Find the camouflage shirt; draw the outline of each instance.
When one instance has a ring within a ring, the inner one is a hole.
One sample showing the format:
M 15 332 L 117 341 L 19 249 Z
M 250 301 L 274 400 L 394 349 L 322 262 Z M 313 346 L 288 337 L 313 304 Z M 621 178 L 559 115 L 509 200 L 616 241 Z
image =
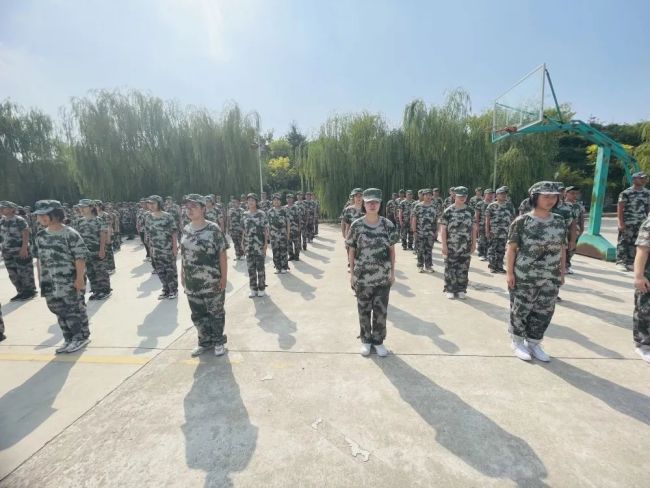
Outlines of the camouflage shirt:
M 287 231 L 287 226 L 289 223 L 289 216 L 286 207 L 273 207 L 266 213 L 270 231 L 270 238 L 274 241 L 283 237 L 286 237 Z
M 205 219 L 212 222 L 219 224 L 219 219 L 223 217 L 222 216 L 221 212 L 218 207 L 214 206 L 216 207 L 210 208 L 206 208 L 205 215 Z
M 563 218 L 567 232 L 572 223 L 573 219 L 574 212 L 572 204 L 569 204 L 563 201 L 560 201 L 557 206 L 552 209 L 551 212 Z
M 512 204 L 508 202 L 501 203 L 494 201 L 487 206 L 486 213 L 486 218 L 490 218 L 490 229 L 491 235 L 488 237 L 495 238 L 507 238 L 509 227 L 515 216 Z
M 530 201 L 528 197 L 521 202 L 518 208 L 519 215 L 530 212 L 532 210 L 532 206 L 530 205 Z
M 625 224 L 640 224 L 647 218 L 648 214 L 647 210 L 650 203 L 650 190 L 643 188 L 639 190 L 635 190 L 634 187 L 630 187 L 619 193 L 618 203 L 624 203 L 623 218 Z
M 436 207 L 437 215 L 441 217 L 445 207 L 444 208 L 444 203 L 442 198 L 440 197 L 434 197 L 432 201 L 433 205 Z
M 30 230 L 26 220 L 19 216 L 14 216 L 10 218 L 3 217 L 0 221 L 1 248 L 3 257 L 7 258 L 18 257 L 22 246 L 22 234 L 25 229 Z M 28 245 L 28 253 L 29 251 L 29 243 Z
M 475 195 L 476 196 L 471 197 L 469 201 L 468 206 L 473 210 L 475 210 L 478 203 L 483 201 L 483 198 Z
M 239 233 L 243 232 L 243 210 L 238 206 L 232 206 L 228 211 L 229 228 L 231 233 Z
M 385 213 L 387 218 L 392 219 L 396 219 L 397 202 L 395 200 L 391 199 L 392 200 L 388 200 L 385 206 Z
M 343 210 L 342 217 L 342 221 L 349 225 L 351 225 L 354 221 L 358 219 L 364 215 L 361 208 L 358 208 L 353 205 L 350 205 Z
M 447 228 L 447 248 L 450 254 L 471 254 L 472 234 L 474 223 L 474 212 L 469 206 L 465 205 L 459 208 L 453 205 L 445 209 L 439 223 Z
M 300 208 L 295 205 L 291 205 L 293 206 L 286 205 L 283 207 L 289 220 L 291 234 L 298 233 L 300 228 Z
M 77 224 L 77 229 L 91 255 L 95 255 L 99 253 L 100 249 L 100 242 L 102 233 L 105 233 L 108 237 L 109 230 L 109 226 L 107 222 L 104 218 L 98 216 L 96 217 L 86 218 L 84 217 L 79 220 Z
M 475 208 L 475 217 L 478 221 L 478 227 L 481 234 L 485 234 L 485 214 L 487 207 L 491 202 L 487 202 L 484 200 L 480 200 L 482 201 L 478 202 Z
M 516 244 L 518 249 L 515 261 L 514 271 L 516 282 L 533 285 L 538 285 L 549 282 L 556 285 L 561 284 L 561 258 L 563 249 L 566 244 L 566 230 L 564 220 L 561 216 L 553 213 L 546 219 L 540 219 L 528 213 L 516 218 L 509 228 L 508 242 Z
M 391 264 L 389 250 L 400 239 L 394 224 L 381 216 L 379 222 L 375 225 L 369 225 L 364 218 L 357 219 L 352 224 L 347 234 L 346 245 L 355 249 L 355 258 L 354 275 L 357 284 L 364 286 L 384 286 L 389 284 L 391 269 Z
M 412 211 L 412 218 L 415 218 L 416 222 L 416 231 L 419 236 L 433 235 L 435 233 L 437 226 L 438 215 L 436 211 L 436 207 L 432 204 L 426 205 L 420 201 L 419 203 L 415 204 Z M 410 222 L 408 224 L 410 227 Z
M 267 199 L 268 200 L 260 200 L 259 203 L 258 208 L 263 211 L 266 212 L 272 207 L 272 203 L 271 201 Z
M 146 218 L 145 223 L 145 232 L 150 248 L 156 252 L 172 254 L 173 244 L 172 235 L 177 233 L 177 224 L 173 216 L 166 212 L 161 212 L 159 216 L 154 215 L 154 213 L 149 213 Z
M 445 209 L 454 204 L 454 198 L 453 198 L 450 196 L 449 196 L 444 200 L 443 205 L 443 213 Z
M 402 217 L 402 224 L 405 226 L 410 226 L 411 215 L 413 207 L 417 202 L 414 200 L 410 200 L 410 201 L 405 198 L 400 202 L 399 207 L 399 211 Z
M 641 224 L 636 242 L 635 241 L 636 246 L 650 247 L 650 217 Z M 650 259 L 648 259 L 645 267 L 644 274 L 645 278 L 650 280 Z
M 38 232 L 35 241 L 35 254 L 40 264 L 40 284 L 43 295 L 54 297 L 65 297 L 74 296 L 76 292 L 74 285 L 76 278 L 76 272 L 75 261 L 80 260 L 87 260 L 88 250 L 81 235 L 77 231 L 65 225 L 60 231 L 54 232 L 44 229 Z
M 249 211 L 244 212 L 243 219 L 244 236 L 246 253 L 252 255 L 261 255 L 263 252 L 263 248 L 266 241 L 266 234 L 268 231 L 269 226 L 266 214 L 260 210 L 256 210 L 253 214 Z
M 180 244 L 185 293 L 192 295 L 207 295 L 215 293 L 221 279 L 222 273 L 220 266 L 220 253 L 230 247 L 227 240 L 219 225 L 208 220 L 202 229 L 195 229 L 191 223 L 184 227 Z

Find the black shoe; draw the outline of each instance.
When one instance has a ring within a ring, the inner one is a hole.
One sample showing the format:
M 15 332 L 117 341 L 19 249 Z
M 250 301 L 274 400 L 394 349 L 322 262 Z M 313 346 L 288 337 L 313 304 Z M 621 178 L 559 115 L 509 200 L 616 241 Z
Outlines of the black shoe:
M 6 339 L 6 335 L 2 334 L 0 334 L 0 342 L 4 341 Z
M 163 292 L 164 293 L 162 293 L 156 298 L 159 300 L 167 299 L 168 298 L 168 294 Z
M 502 274 L 506 274 L 506 270 L 502 268 L 500 268 L 496 270 L 496 273 Z
M 307 245 L 305 244 L 303 244 L 303 251 L 306 251 L 307 249 Z
M 292 260 L 296 261 L 300 261 L 299 257 L 297 256 Z
M 489 269 L 490 273 L 496 274 L 499 272 L 496 270 L 491 268 Z
M 90 301 L 97 300 L 99 295 L 99 293 L 92 293 L 88 299 Z
M 20 298 L 17 299 L 20 301 L 27 301 L 33 299 L 37 294 L 35 290 L 34 291 L 26 292 L 22 294 L 21 294 Z
M 18 294 L 11 298 L 10 301 L 11 302 L 17 301 L 21 300 L 22 296 L 22 293 L 18 293 Z
M 105 292 L 99 293 L 95 295 L 95 300 L 104 300 L 108 298 L 112 295 L 112 292 L 110 290 L 109 292 Z

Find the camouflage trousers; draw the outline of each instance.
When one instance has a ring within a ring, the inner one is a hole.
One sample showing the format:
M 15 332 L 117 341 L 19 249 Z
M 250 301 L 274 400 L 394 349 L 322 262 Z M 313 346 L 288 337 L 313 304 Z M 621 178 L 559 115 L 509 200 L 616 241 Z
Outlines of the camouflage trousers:
M 471 254 L 461 253 L 452 253 L 450 250 L 445 260 L 444 279 L 444 292 L 453 293 L 466 292 L 468 284 L 468 275 L 471 258 Z
M 265 257 L 260 254 L 247 253 L 246 258 L 249 277 L 249 284 L 251 290 L 262 291 L 266 288 L 265 283 Z
M 110 279 L 108 272 L 108 254 L 102 261 L 97 254 L 90 254 L 86 261 L 86 271 L 87 277 L 90 283 L 92 293 L 106 293 L 111 290 Z
M 33 262 L 31 257 L 25 258 L 4 256 L 4 261 L 11 282 L 19 294 L 25 293 L 34 293 L 36 288 L 34 274 Z
M 115 263 L 113 246 L 107 242 L 105 254 L 106 252 L 106 258 L 105 258 L 108 271 L 114 271 L 116 268 Z
M 308 236 L 307 223 L 303 223 L 300 228 L 300 233 L 302 244 L 303 249 L 306 250 L 306 245 L 308 242 Z
M 424 267 L 428 269 L 432 267 L 432 256 L 433 248 L 435 240 L 433 234 L 425 235 L 417 235 L 417 267 Z
M 121 234 L 118 233 L 114 233 L 112 237 L 112 249 L 116 251 L 121 249 Z
M 62 332 L 65 342 L 79 340 L 89 337 L 90 334 L 88 326 L 89 323 L 83 293 L 73 293 L 72 295 L 64 297 L 55 297 L 46 295 L 46 302 L 50 311 L 57 316 L 57 320 Z
M 314 236 L 318 235 L 319 218 L 315 218 L 314 221 Z
M 393 215 L 394 216 L 389 216 L 387 217 L 390 222 L 392 222 L 395 227 L 395 228 L 401 236 L 401 230 L 398 219 Z
M 645 346 L 650 347 L 650 293 L 643 293 L 636 289 L 635 294 L 635 306 L 633 316 L 633 339 L 637 347 L 638 346 Z
M 301 235 L 299 229 L 292 227 L 290 230 L 290 237 L 288 243 L 288 251 L 289 259 L 295 259 L 299 258 L 301 247 Z
M 618 238 L 616 252 L 616 263 L 632 266 L 634 262 L 636 251 L 636 241 L 641 224 L 640 222 L 636 224 L 626 224 L 625 229 L 618 232 Z
M 386 329 L 387 311 L 389 300 L 390 285 L 376 286 L 364 286 L 357 284 L 355 288 L 360 326 L 360 333 L 359 337 L 362 343 L 368 343 L 376 345 L 382 344 L 386 336 Z
M 489 242 L 487 237 L 485 234 L 485 229 L 479 229 L 479 234 L 477 246 L 478 252 L 479 257 L 488 257 L 488 250 Z
M 237 230 L 231 230 L 231 236 L 235 253 L 236 258 L 241 258 L 244 254 L 242 245 L 243 233 Z
M 146 256 L 147 258 L 150 257 L 150 251 L 148 243 L 146 239 L 145 240 L 145 236 L 144 232 L 141 232 L 139 233 L 141 241 L 145 248 L 146 252 Z
M 271 238 L 271 244 L 273 256 L 273 260 L 274 266 L 277 270 L 285 270 L 289 269 L 288 264 L 288 241 L 285 234 L 281 237 Z
M 489 263 L 489 268 L 493 270 L 498 270 L 503 269 L 507 238 L 505 237 L 493 237 L 489 239 L 488 257 Z
M 2 315 L 1 306 L 0 304 L 0 336 L 4 336 L 5 328 L 5 327 Z
M 546 281 L 540 281 L 533 284 L 516 283 L 514 289 L 509 290 L 510 296 L 510 317 L 509 332 L 515 340 L 518 338 L 525 339 L 531 342 L 540 342 L 543 338 L 546 331 L 552 319 L 559 290 L 559 285 Z
M 400 231 L 402 246 L 405 249 L 409 248 L 409 249 L 413 248 L 413 233 L 410 226 L 407 222 L 405 225 L 401 227 Z
M 166 252 L 154 251 L 152 257 L 152 264 L 157 273 L 157 275 L 161 282 L 164 294 L 168 294 L 177 293 L 178 289 L 178 276 L 176 259 L 171 252 Z
M 198 345 L 205 347 L 212 347 L 216 345 L 224 345 L 227 341 L 227 337 L 224 333 L 225 321 L 225 312 L 224 308 L 225 296 L 225 291 L 202 295 L 186 294 L 191 312 L 191 319 L 197 330 L 198 336 Z
M 303 238 L 303 244 L 306 240 L 306 242 L 310 242 L 313 240 L 315 229 L 314 224 L 314 220 L 312 219 L 308 219 L 305 224 L 305 235 Z

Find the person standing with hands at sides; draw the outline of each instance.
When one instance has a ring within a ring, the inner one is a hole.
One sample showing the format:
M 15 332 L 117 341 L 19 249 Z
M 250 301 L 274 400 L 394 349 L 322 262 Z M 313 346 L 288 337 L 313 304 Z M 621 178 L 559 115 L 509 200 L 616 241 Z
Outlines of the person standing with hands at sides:
M 412 233 L 416 236 L 417 252 L 417 267 L 420 273 L 425 272 L 433 272 L 432 263 L 432 254 L 438 218 L 435 207 L 432 202 L 432 189 L 422 189 L 423 201 L 416 204 L 413 208 L 410 225 Z
M 566 226 L 563 217 L 551 211 L 559 203 L 560 191 L 553 182 L 541 181 L 533 185 L 529 190 L 531 211 L 516 218 L 510 226 L 508 234 L 507 263 L 507 283 L 510 295 L 510 320 L 509 331 L 515 356 L 525 361 L 530 361 L 533 357 L 546 363 L 551 359 L 541 346 L 541 342 L 554 314 L 556 299 L 564 277 L 567 237 Z
M 350 227 L 346 239 L 351 276 L 351 285 L 356 295 L 360 326 L 361 352 L 362 356 L 368 356 L 373 346 L 378 356 L 384 357 L 389 353 L 383 343 L 386 336 L 386 323 L 390 289 L 395 280 L 395 253 L 394 246 L 399 240 L 399 236 L 394 225 L 386 218 L 379 216 L 382 197 L 381 190 L 374 188 L 368 188 L 362 194 L 366 212 L 364 217 L 355 220 Z
M 223 216 L 219 207 L 216 206 L 214 202 L 214 195 L 207 195 L 204 197 L 205 201 L 205 219 L 213 222 L 218 224 L 220 228 L 223 232 L 224 227 L 224 223 Z
M 413 198 L 413 194 L 411 190 L 407 190 L 405 194 L 406 196 L 400 203 L 398 210 L 399 220 L 401 232 L 401 242 L 403 250 L 413 250 L 414 247 L 413 242 L 413 234 L 411 224 L 411 215 L 414 204 Z
M 635 344 L 635 350 L 641 357 L 645 361 L 650 363 L 650 261 L 648 258 L 650 254 L 650 218 L 648 218 L 641 224 L 638 234 L 636 242 L 637 247 L 635 256 L 634 269 L 635 303 L 633 317 L 633 340 Z
M 81 199 L 78 204 L 83 215 L 78 224 L 78 231 L 88 251 L 85 261 L 85 268 L 91 288 L 91 295 L 88 300 L 103 300 L 111 296 L 111 286 L 107 260 L 109 241 L 109 227 L 107 221 L 99 217 L 97 209 L 92 200 L 88 199 Z
M 56 317 L 64 338 L 64 344 L 56 349 L 56 353 L 72 353 L 84 347 L 90 342 L 89 338 L 88 319 L 84 297 L 86 287 L 85 276 L 85 262 L 89 253 L 82 237 L 77 231 L 63 224 L 64 214 L 62 205 L 57 200 L 41 200 L 36 203 L 34 212 L 39 222 L 44 228 L 37 233 L 35 240 L 35 252 L 41 292 L 45 298 L 48 308 Z
M 393 223 L 393 225 L 397 225 L 396 204 L 397 199 L 398 195 L 397 193 L 393 193 L 391 197 L 387 202 L 385 206 L 385 217 Z
M 360 188 L 356 188 L 351 191 L 350 196 L 352 200 L 352 204 L 347 206 L 343 211 L 341 218 L 341 229 L 344 240 L 346 239 L 351 225 L 354 221 L 360 218 L 364 215 L 363 199 L 362 195 L 364 191 Z M 347 254 L 349 249 L 349 248 L 346 240 L 345 248 Z M 350 271 L 348 261 L 348 272 Z
M 198 346 L 192 351 L 191 356 L 196 357 L 207 351 L 213 349 L 216 356 L 224 355 L 227 337 L 224 333 L 225 323 L 225 294 L 227 282 L 227 250 L 229 246 L 225 235 L 217 223 L 205 219 L 205 198 L 197 194 L 188 194 L 183 201 L 190 222 L 183 230 L 180 244 L 181 254 L 181 279 L 191 311 L 191 318 L 198 334 Z
M 507 187 L 501 187 L 496 190 L 496 201 L 487 206 L 485 219 L 486 233 L 489 239 L 488 257 L 489 261 L 489 268 L 492 273 L 504 273 L 503 264 L 509 227 L 515 216 L 510 204 L 507 199 Z
M 287 194 L 286 198 L 287 200 L 287 205 L 283 207 L 288 218 L 289 222 L 290 230 L 288 242 L 288 261 L 299 261 L 299 257 L 301 248 L 300 221 L 301 217 L 301 209 L 293 203 L 295 199 L 293 194 Z
M 481 187 L 477 187 L 476 189 L 475 187 L 475 194 L 472 198 L 471 196 L 469 203 L 469 207 L 474 211 L 475 210 L 478 203 L 483 201 L 483 190 Z
M 233 246 L 235 250 L 235 261 L 238 261 L 242 259 L 244 254 L 243 241 L 243 214 L 244 212 L 241 207 L 241 203 L 238 197 L 234 196 L 232 199 L 232 204 L 228 211 L 229 232 L 233 242 Z
M 281 206 L 281 195 L 277 193 L 272 196 L 272 207 L 266 212 L 270 230 L 270 237 L 273 255 L 273 259 L 276 274 L 280 273 L 284 274 L 289 270 L 288 261 L 288 244 L 290 237 L 290 223 L 286 208 Z
M 3 200 L 0 204 L 0 213 L 3 217 L 0 221 L 0 231 L 2 256 L 11 282 L 16 289 L 17 293 L 10 301 L 19 301 L 30 300 L 36 296 L 36 291 L 32 255 L 30 251 L 30 242 L 32 238 L 29 224 L 25 218 L 15 215 L 18 207 L 15 203 Z
M 494 192 L 492 188 L 487 188 L 484 193 L 484 199 L 478 202 L 477 203 L 475 209 L 475 220 L 477 224 L 478 232 L 478 253 L 480 261 L 488 261 L 488 239 L 486 235 L 485 222 L 485 212 L 489 204 L 492 203 L 494 196 Z
M 448 299 L 465 299 L 468 283 L 468 275 L 472 252 L 476 250 L 477 232 L 474 211 L 466 204 L 468 193 L 468 188 L 460 186 L 454 189 L 455 199 L 454 204 L 444 210 L 441 220 L 441 239 L 442 253 L 445 259 L 445 266 L 444 277 L 445 281 L 444 290 Z
M 178 251 L 178 240 L 177 223 L 172 215 L 163 211 L 163 199 L 157 195 L 152 195 L 146 200 L 150 211 L 145 222 L 146 233 L 149 243 L 153 266 L 161 282 L 163 290 L 157 299 L 176 299 L 178 291 L 178 276 L 176 258 Z
M 617 268 L 621 271 L 627 271 L 631 270 L 635 259 L 635 244 L 638 234 L 640 226 L 647 217 L 650 210 L 650 190 L 645 188 L 648 178 L 645 172 L 637 172 L 632 175 L 633 185 L 620 193 L 617 206 L 618 238 L 616 253 L 616 262 Z
M 257 296 L 261 297 L 265 297 L 265 260 L 269 238 L 269 227 L 267 217 L 265 213 L 257 208 L 258 198 L 255 193 L 249 193 L 247 197 L 248 211 L 244 212 L 243 220 L 244 236 L 244 245 L 246 252 L 246 256 L 249 278 L 250 291 L 249 298 L 253 298 Z

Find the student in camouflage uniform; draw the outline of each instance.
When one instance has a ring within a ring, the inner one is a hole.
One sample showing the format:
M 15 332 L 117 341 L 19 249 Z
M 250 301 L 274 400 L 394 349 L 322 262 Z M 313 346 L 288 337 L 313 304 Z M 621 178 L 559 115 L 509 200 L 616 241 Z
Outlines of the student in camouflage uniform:
M 2 315 L 1 306 L 0 304 L 0 342 L 4 341 L 6 339 L 5 330 L 5 326 Z
M 365 216 L 354 221 L 349 229 L 346 240 L 351 273 L 351 285 L 356 294 L 360 328 L 360 338 L 362 343 L 361 354 L 368 357 L 373 346 L 378 356 L 385 357 L 388 353 L 383 343 L 386 336 L 386 323 L 390 289 L 395 280 L 395 253 L 394 246 L 399 240 L 399 236 L 394 225 L 386 218 L 379 216 L 381 201 L 381 189 L 369 188 L 362 193 L 366 211 Z
M 290 223 L 286 208 L 281 206 L 281 195 L 277 192 L 273 197 L 272 203 L 273 207 L 266 212 L 269 225 L 269 231 L 275 269 L 275 273 L 285 273 L 289 270 L 288 261 L 288 244 L 290 236 Z
M 244 213 L 245 212 L 248 210 L 247 198 L 247 195 L 242 193 L 240 196 L 240 207 Z
M 432 254 L 438 219 L 436 209 L 432 202 L 432 189 L 422 189 L 423 201 L 414 205 L 412 212 L 410 224 L 412 233 L 417 236 L 417 267 L 420 272 L 433 272 L 432 263 Z
M 301 219 L 301 209 L 294 204 L 294 194 L 287 194 L 287 204 L 284 208 L 289 221 L 290 231 L 288 241 L 288 260 L 299 261 L 299 257 L 301 248 L 300 223 Z
M 266 214 L 257 208 L 258 199 L 257 195 L 253 193 L 249 193 L 247 197 L 248 211 L 244 212 L 243 220 L 244 236 L 244 244 L 249 277 L 249 282 L 250 290 L 249 297 L 252 298 L 256 296 L 265 297 L 265 260 L 269 236 L 269 226 Z
M 135 220 L 135 214 L 133 205 L 129 202 L 130 203 L 124 203 L 120 206 L 119 210 L 120 218 L 120 225 L 123 232 L 126 236 L 127 240 L 134 240 L 136 231 Z
M 220 209 L 214 202 L 215 199 L 213 195 L 207 195 L 204 197 L 205 201 L 205 219 L 215 223 L 219 225 L 222 230 L 224 229 L 224 222 L 223 215 Z M 187 210 L 187 207 L 184 208 Z M 188 216 L 189 219 L 189 213 Z
M 515 355 L 522 360 L 529 361 L 534 357 L 547 363 L 550 359 L 540 344 L 553 317 L 556 299 L 560 287 L 564 280 L 566 238 L 567 234 L 564 219 L 559 215 L 552 213 L 552 208 L 558 204 L 560 192 L 553 182 L 543 181 L 534 184 L 529 190 L 532 211 L 516 218 L 509 228 L 507 259 L 507 283 L 510 294 L 510 323 L 509 330 Z
M 267 192 L 262 192 L 261 194 L 261 198 L 259 202 L 259 209 L 265 212 L 265 214 L 269 210 L 270 210 L 272 206 L 272 202 L 268 199 Z
M 243 241 L 243 212 L 241 208 L 240 202 L 237 197 L 233 197 L 231 206 L 228 211 L 228 216 L 229 232 L 232 239 L 235 252 L 235 261 L 241 260 L 244 254 Z
M 492 273 L 505 273 L 503 267 L 503 263 L 509 227 L 515 216 L 514 211 L 508 203 L 507 196 L 507 187 L 501 187 L 496 190 L 496 201 L 487 206 L 485 219 L 486 223 L 486 234 L 489 239 L 488 257 L 489 261 L 489 268 Z
M 530 205 L 530 197 L 526 197 L 520 204 L 518 208 L 518 215 L 522 215 L 531 211 L 532 209 Z
M 35 252 L 39 272 L 41 292 L 45 298 L 49 310 L 56 315 L 65 343 L 56 349 L 56 353 L 69 353 L 77 351 L 88 344 L 90 334 L 84 296 L 86 287 L 85 278 L 85 261 L 88 254 L 88 250 L 80 234 L 73 229 L 62 224 L 64 213 L 60 202 L 53 200 L 44 200 L 36 202 L 35 211 L 40 223 L 46 228 L 39 231 L 36 237 Z
M 650 254 L 650 218 L 647 218 L 641 225 L 638 234 L 636 242 L 637 247 L 634 264 L 634 268 L 635 304 L 633 316 L 633 340 L 635 344 L 635 350 L 641 357 L 645 361 L 650 363 L 650 261 L 648 257 Z
M 450 189 L 449 187 L 449 196 L 444 200 L 443 205 L 443 213 L 445 209 L 454 204 L 455 200 L 455 195 L 454 191 L 455 187 L 451 187 Z
M 494 190 L 491 188 L 487 188 L 484 193 L 484 199 L 477 203 L 475 209 L 475 220 L 478 230 L 478 253 L 480 261 L 488 261 L 488 244 L 489 242 L 486 234 L 485 225 L 485 213 L 488 205 L 493 202 L 494 196 Z
M 181 252 L 181 279 L 191 312 L 191 318 L 198 332 L 198 346 L 192 351 L 191 356 L 195 357 L 210 349 L 214 349 L 214 354 L 220 356 L 224 354 L 227 338 L 224 333 L 225 323 L 225 293 L 227 282 L 227 255 L 228 243 L 225 235 L 217 223 L 205 219 L 205 198 L 197 194 L 190 194 L 185 197 L 184 203 L 190 222 L 183 230 L 180 246 Z
M 18 301 L 29 300 L 36 296 L 36 291 L 32 255 L 30 249 L 30 226 L 25 219 L 15 214 L 17 207 L 15 203 L 3 200 L 0 204 L 0 211 L 3 217 L 0 221 L 0 231 L 2 256 L 11 282 L 16 289 L 17 293 L 10 301 Z
M 483 190 L 481 187 L 477 187 L 476 189 L 475 187 L 475 194 L 474 196 L 470 198 L 468 206 L 469 206 L 472 211 L 475 211 L 478 203 L 483 201 Z
M 113 220 L 111 215 L 105 211 L 105 207 L 102 201 L 98 200 L 94 200 L 92 204 L 97 212 L 97 217 L 104 221 L 107 227 L 108 235 L 105 250 L 105 258 L 103 262 L 108 271 L 109 275 L 115 273 L 115 262 L 112 244 L 113 236 Z
M 580 192 L 579 188 L 575 186 L 570 186 L 566 188 L 565 197 L 565 204 L 572 206 L 572 217 L 575 227 L 575 242 L 577 242 L 584 231 L 585 210 L 581 203 L 578 200 L 578 196 Z M 566 273 L 569 274 L 575 274 L 571 267 L 571 260 L 576 250 L 574 245 L 573 249 L 567 250 L 566 265 L 567 266 Z
M 472 254 L 476 248 L 476 228 L 474 211 L 466 204 L 468 189 L 462 186 L 454 188 L 455 200 L 454 205 L 448 207 L 444 210 L 441 220 L 441 233 L 442 253 L 445 258 L 444 284 L 444 291 L 449 299 L 459 298 L 464 300 L 467 290 L 469 268 Z
M 646 173 L 642 172 L 637 172 L 632 175 L 633 179 L 633 185 L 623 191 L 619 195 L 617 209 L 618 231 L 618 238 L 616 254 L 616 260 L 617 268 L 623 271 L 627 271 L 631 269 L 634 261 L 635 253 L 635 244 L 641 223 L 647 218 L 650 205 L 650 190 L 645 188 L 648 180 Z
M 312 243 L 314 235 L 315 209 L 315 203 L 313 199 L 313 193 L 309 191 L 305 195 L 305 201 L 303 202 L 305 207 L 305 222 L 306 238 L 308 243 Z
M 364 216 L 365 213 L 363 205 L 363 190 L 360 188 L 355 188 L 351 191 L 349 199 L 351 203 L 344 208 L 341 215 L 341 229 L 344 240 L 346 239 L 351 225 L 354 221 Z M 347 243 L 345 245 L 346 256 L 349 250 Z M 349 267 L 349 260 L 348 262 L 348 269 Z
M 184 227 L 189 223 L 189 219 L 181 207 L 173 201 L 173 196 L 166 196 L 164 205 L 163 210 L 171 215 L 176 223 L 178 228 L 179 235 Z
M 307 247 L 308 239 L 307 220 L 308 222 L 309 205 L 304 198 L 303 192 L 299 191 L 295 194 L 297 198 L 295 204 L 301 211 L 301 218 L 300 231 L 302 243 L 302 249 L 306 251 Z
M 140 237 L 142 243 L 146 251 L 146 255 L 143 261 L 147 261 L 151 260 L 149 245 L 145 235 L 145 228 L 146 218 L 149 212 L 146 201 L 144 198 L 140 200 L 138 210 L 136 214 L 136 229 Z
M 176 298 L 178 290 L 178 279 L 176 259 L 178 250 L 177 231 L 177 224 L 172 214 L 162 211 L 163 205 L 162 197 L 153 194 L 147 200 L 150 212 L 147 216 L 145 223 L 145 232 L 150 248 L 152 264 L 162 284 L 162 293 L 158 296 L 159 300 Z
M 405 250 L 411 250 L 414 248 L 413 243 L 413 233 L 411 225 L 411 215 L 412 209 L 415 204 L 413 200 L 413 194 L 411 190 L 406 190 L 405 197 L 400 203 L 399 208 L 399 220 L 400 224 L 402 248 Z
M 82 217 L 78 224 L 78 231 L 83 240 L 88 251 L 85 261 L 85 266 L 91 288 L 91 295 L 88 300 L 103 300 L 107 298 L 111 295 L 111 291 L 110 278 L 106 260 L 109 243 L 109 228 L 107 222 L 98 216 L 98 213 L 93 201 L 89 199 L 81 199 L 78 204 L 82 213 Z
M 567 231 L 567 246 L 565 251 L 568 255 L 569 250 L 575 251 L 576 243 L 576 224 L 574 218 L 574 210 L 572 205 L 565 202 L 564 195 L 565 197 L 565 188 L 563 182 L 553 182 L 560 193 L 558 204 L 550 211 L 561 216 L 564 220 Z M 566 256 L 565 258 L 565 266 L 566 264 Z M 562 300 L 559 297 L 558 300 Z
M 119 251 L 121 248 L 121 238 L 120 217 L 114 208 L 112 204 L 105 204 L 105 213 L 109 216 L 111 229 L 111 247 L 113 251 Z
M 397 208 L 397 201 L 398 195 L 397 193 L 393 193 L 390 200 L 387 201 L 385 207 L 385 217 L 389 220 L 396 226 L 398 225 Z
M 318 236 L 318 231 L 320 216 L 320 203 L 315 194 L 313 195 L 314 207 L 314 236 Z

